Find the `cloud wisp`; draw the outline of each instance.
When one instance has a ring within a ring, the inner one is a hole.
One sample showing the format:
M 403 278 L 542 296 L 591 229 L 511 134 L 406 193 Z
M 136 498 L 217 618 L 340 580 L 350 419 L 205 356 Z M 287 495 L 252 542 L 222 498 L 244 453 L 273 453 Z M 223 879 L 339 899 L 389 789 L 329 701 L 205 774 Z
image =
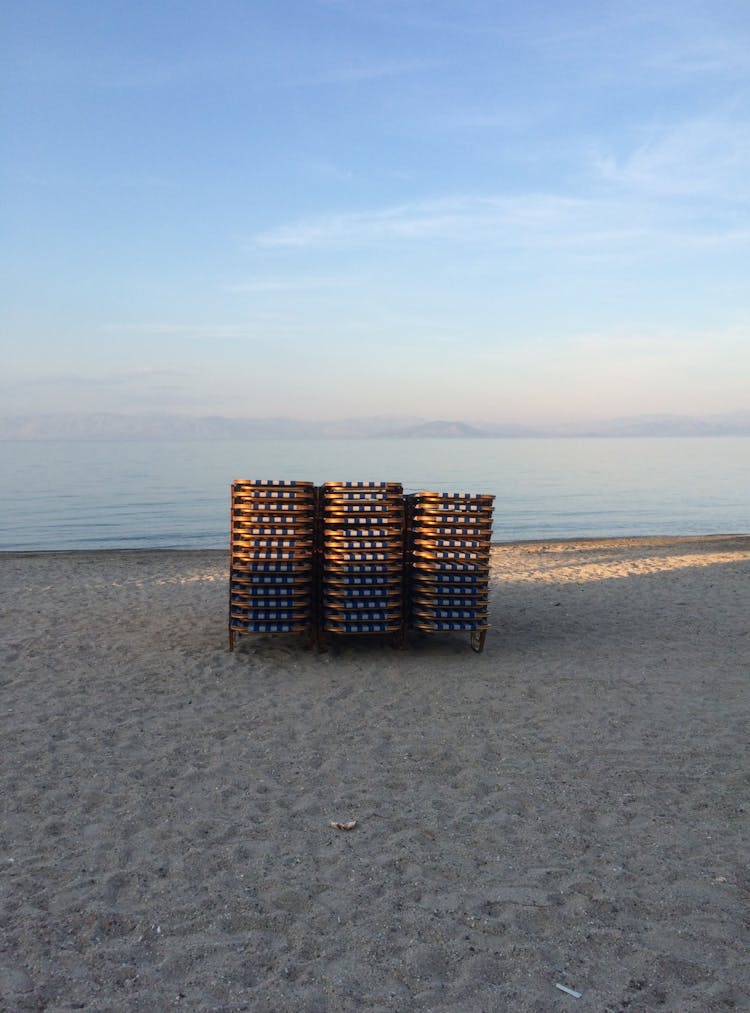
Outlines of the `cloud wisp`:
M 668 184 L 661 184 L 655 166 L 648 168 L 645 159 L 624 168 L 600 161 L 601 174 L 622 185 L 641 178 L 645 190 L 652 173 L 654 184 L 649 193 L 625 193 L 579 198 L 547 194 L 514 196 L 460 196 L 391 206 L 379 209 L 322 216 L 285 224 L 255 235 L 254 244 L 261 248 L 342 248 L 388 242 L 429 242 L 476 244 L 519 249 L 546 247 L 557 248 L 649 242 L 665 245 L 688 242 L 715 244 L 745 242 L 748 231 L 735 220 L 704 220 L 681 205 L 661 206 L 655 198 Z
M 298 77 L 290 77 L 279 82 L 280 87 L 297 88 L 321 86 L 354 85 L 358 83 L 378 82 L 383 80 L 418 74 L 439 69 L 440 64 L 434 61 L 422 59 L 413 59 L 398 61 L 363 61 L 359 63 L 343 64 L 311 71 Z
M 188 370 L 169 367 L 142 366 L 118 370 L 112 370 L 100 373 L 53 373 L 14 380 L 14 386 L 46 386 L 50 385 L 67 388 L 118 388 L 151 386 L 154 381 L 161 385 L 166 381 L 179 381 L 191 375 Z
M 234 340 L 241 339 L 252 339 L 253 324 L 212 324 L 165 322 L 147 322 L 117 323 L 106 324 L 106 331 L 122 334 L 128 334 L 141 337 L 168 338 L 176 338 L 189 341 L 195 340 L 218 339 Z
M 320 291 L 329 291 L 349 282 L 348 278 L 335 277 L 292 276 L 280 277 L 254 277 L 242 282 L 229 283 L 224 286 L 224 291 L 234 294 L 251 294 L 255 295 L 284 292 L 314 293 Z
M 390 206 L 385 208 L 317 217 L 278 227 L 254 236 L 256 245 L 263 247 L 299 247 L 356 244 L 387 240 L 453 239 L 457 241 L 498 238 L 504 228 L 544 223 L 548 226 L 567 218 L 584 208 L 587 202 L 574 199 L 543 196 L 535 197 L 456 196 Z
M 595 168 L 603 179 L 622 188 L 661 197 L 685 198 L 690 197 L 709 198 L 722 204 L 746 200 L 750 189 L 750 121 L 718 117 L 706 117 L 676 124 L 660 131 L 655 131 L 624 158 L 618 159 L 611 155 L 597 157 Z

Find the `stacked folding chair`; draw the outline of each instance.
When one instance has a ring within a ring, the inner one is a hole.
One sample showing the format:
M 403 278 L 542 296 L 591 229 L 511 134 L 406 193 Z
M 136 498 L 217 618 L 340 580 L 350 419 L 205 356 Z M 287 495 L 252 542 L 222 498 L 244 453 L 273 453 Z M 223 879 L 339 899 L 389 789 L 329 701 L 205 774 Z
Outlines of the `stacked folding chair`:
M 229 646 L 233 651 L 236 634 L 308 633 L 311 639 L 315 636 L 313 601 L 313 565 L 316 492 L 312 482 L 248 480 L 237 480 L 231 486 L 231 552 Z
M 393 634 L 403 639 L 404 628 L 403 575 L 404 502 L 402 486 L 397 483 L 375 482 L 328 482 L 323 485 L 321 494 L 322 598 L 321 622 L 324 634 Z
M 488 625 L 488 593 L 490 548 L 494 495 L 422 492 L 407 497 L 409 551 L 410 619 L 412 627 L 421 632 L 469 632 L 473 649 L 479 652 L 483 651 Z

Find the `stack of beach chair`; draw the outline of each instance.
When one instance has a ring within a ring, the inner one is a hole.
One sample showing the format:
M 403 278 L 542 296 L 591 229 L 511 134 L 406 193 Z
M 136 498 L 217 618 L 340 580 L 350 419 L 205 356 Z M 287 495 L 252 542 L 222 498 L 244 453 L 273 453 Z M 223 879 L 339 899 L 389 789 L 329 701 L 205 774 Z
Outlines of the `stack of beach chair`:
M 409 565 L 410 626 L 421 632 L 469 632 L 473 649 L 479 652 L 483 649 L 488 627 L 489 560 L 494 496 L 477 494 L 421 492 L 407 497 Z
M 231 486 L 230 593 L 229 645 L 234 650 L 235 635 L 253 633 L 306 633 L 314 639 L 313 567 L 316 490 L 312 482 L 286 481 L 237 480 Z
M 485 494 L 422 492 L 405 496 L 400 482 L 328 482 L 318 488 L 308 481 L 234 480 L 231 489 L 230 586 L 229 647 L 233 651 L 237 634 L 308 634 L 310 644 L 320 646 L 329 635 L 387 634 L 403 647 L 408 626 L 421 633 L 469 633 L 473 650 L 483 650 L 488 627 L 489 562 L 494 496 Z
M 327 482 L 322 486 L 320 503 L 321 523 L 320 543 L 322 547 L 322 589 L 321 625 L 324 634 L 392 634 L 403 638 L 404 628 L 403 576 L 404 524 L 403 488 L 399 483 L 377 482 Z

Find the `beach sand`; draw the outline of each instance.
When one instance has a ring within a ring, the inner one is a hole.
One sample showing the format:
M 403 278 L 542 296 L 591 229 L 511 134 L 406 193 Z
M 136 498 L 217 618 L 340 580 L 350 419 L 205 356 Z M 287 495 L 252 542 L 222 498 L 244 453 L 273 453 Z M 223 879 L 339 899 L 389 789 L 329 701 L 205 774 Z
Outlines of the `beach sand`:
M 366 637 L 315 655 L 294 639 L 241 637 L 234 655 L 227 651 L 227 553 L 147 551 L 3 554 L 0 558 L 2 764 L 0 848 L 0 1009 L 5 1010 L 365 1010 L 702 1011 L 750 1008 L 748 817 L 750 657 L 750 537 L 720 536 L 527 543 L 493 547 L 491 630 L 481 656 L 463 635 L 412 637 L 405 652 Z M 329 822 L 352 820 L 357 828 L 339 832 Z

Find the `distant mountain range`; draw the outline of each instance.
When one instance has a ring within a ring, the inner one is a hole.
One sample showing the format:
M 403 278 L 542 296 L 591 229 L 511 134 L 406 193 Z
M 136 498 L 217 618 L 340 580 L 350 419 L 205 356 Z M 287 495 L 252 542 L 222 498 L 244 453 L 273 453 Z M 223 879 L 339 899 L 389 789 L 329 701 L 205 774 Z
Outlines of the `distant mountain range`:
M 219 416 L 198 417 L 177 415 L 127 415 L 111 413 L 64 413 L 0 418 L 0 440 L 108 440 L 158 441 L 194 440 L 405 438 L 448 438 L 659 437 L 750 435 L 750 411 L 703 417 L 672 415 L 646 415 L 605 420 L 534 426 L 453 420 L 431 420 L 414 417 L 383 416 L 325 421 L 311 421 L 285 417 L 265 418 L 231 418 Z

